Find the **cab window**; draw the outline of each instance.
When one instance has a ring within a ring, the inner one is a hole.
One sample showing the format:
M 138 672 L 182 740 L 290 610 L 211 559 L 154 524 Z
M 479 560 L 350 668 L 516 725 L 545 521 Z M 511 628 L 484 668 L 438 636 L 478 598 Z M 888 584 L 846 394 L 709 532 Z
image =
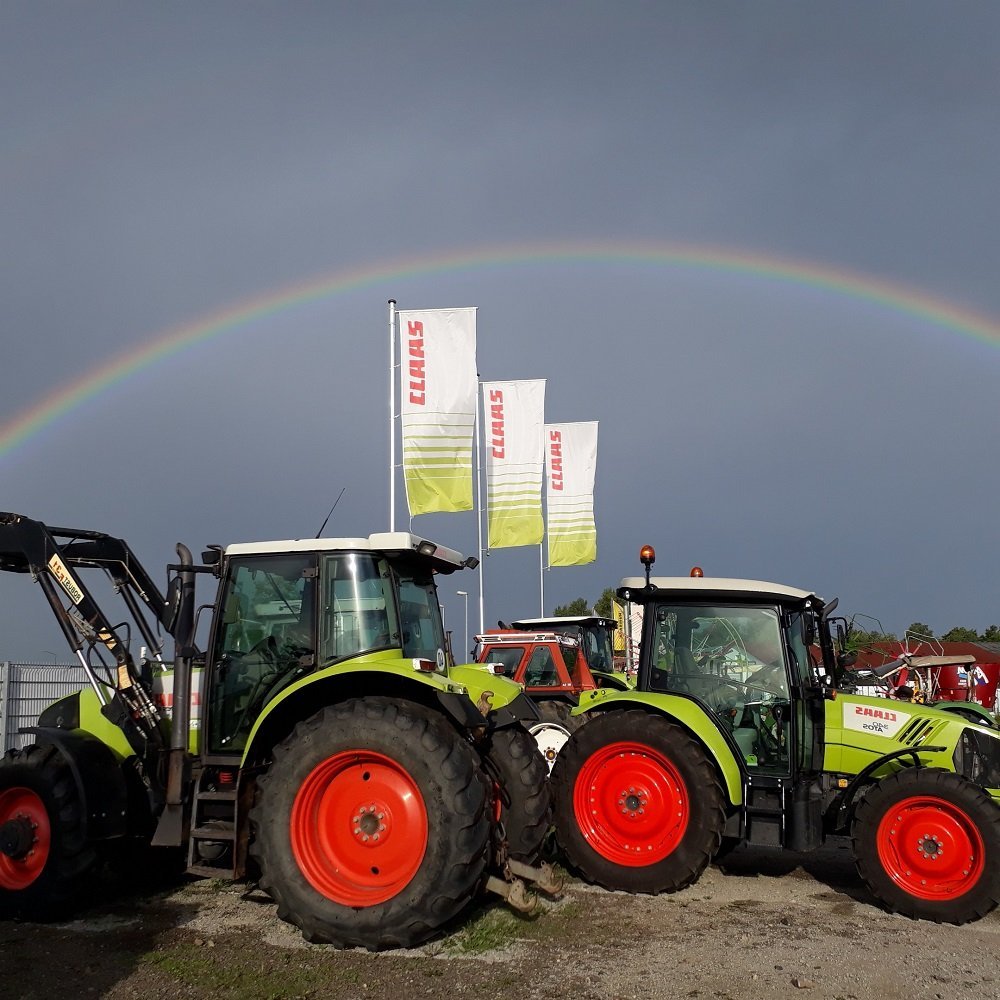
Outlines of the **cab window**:
M 367 652 L 400 645 L 400 637 L 393 599 L 391 575 L 386 561 L 364 553 L 341 553 L 324 558 L 322 569 L 323 612 L 320 657 L 324 664 Z
M 788 773 L 787 735 L 789 690 L 785 654 L 778 610 L 772 607 L 716 607 L 700 605 L 661 605 L 655 607 L 648 683 L 651 690 L 680 694 L 697 700 L 716 716 L 719 725 L 729 730 L 748 766 Z
M 267 702 L 286 686 L 315 665 L 315 575 L 312 571 L 314 556 L 281 554 L 248 558 L 231 564 L 221 604 L 222 616 L 216 633 L 213 653 L 218 672 L 218 682 L 213 686 L 210 713 L 209 746 L 214 751 L 242 750 L 250 730 Z
M 555 686 L 559 685 L 558 674 L 551 650 L 546 646 L 539 646 L 532 652 L 525 675 L 524 682 L 527 686 L 538 687 Z
M 484 662 L 502 665 L 504 676 L 513 678 L 522 659 L 525 647 L 515 646 L 508 647 L 494 647 L 490 648 Z

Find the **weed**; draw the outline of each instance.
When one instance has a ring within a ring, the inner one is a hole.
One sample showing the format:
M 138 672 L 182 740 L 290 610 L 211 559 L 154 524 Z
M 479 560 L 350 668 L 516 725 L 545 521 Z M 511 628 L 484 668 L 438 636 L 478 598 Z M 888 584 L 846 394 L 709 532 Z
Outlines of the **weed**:
M 227 968 L 223 964 L 227 950 L 195 951 L 188 945 L 147 953 L 140 962 L 148 967 L 155 968 L 175 981 L 197 989 L 200 995 L 239 998 L 243 1000 L 281 1000 L 285 998 L 321 995 L 337 985 L 356 986 L 361 980 L 360 973 L 354 968 L 338 969 L 312 963 L 297 965 L 295 956 L 285 955 L 254 968 Z
M 506 947 L 523 934 L 523 923 L 513 914 L 503 909 L 492 909 L 484 912 L 468 925 L 449 942 L 449 952 L 461 954 L 477 954 Z

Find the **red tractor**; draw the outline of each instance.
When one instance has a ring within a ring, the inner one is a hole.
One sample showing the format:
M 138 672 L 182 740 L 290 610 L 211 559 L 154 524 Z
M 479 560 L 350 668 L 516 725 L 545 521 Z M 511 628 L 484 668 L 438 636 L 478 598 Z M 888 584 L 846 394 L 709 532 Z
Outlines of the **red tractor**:
M 502 674 L 521 684 L 537 705 L 540 719 L 527 724 L 550 768 L 570 733 L 582 724 L 583 718 L 570 715 L 585 693 L 596 691 L 600 687 L 591 670 L 578 638 L 549 631 L 508 630 L 490 630 L 476 637 L 476 660 L 502 669 Z

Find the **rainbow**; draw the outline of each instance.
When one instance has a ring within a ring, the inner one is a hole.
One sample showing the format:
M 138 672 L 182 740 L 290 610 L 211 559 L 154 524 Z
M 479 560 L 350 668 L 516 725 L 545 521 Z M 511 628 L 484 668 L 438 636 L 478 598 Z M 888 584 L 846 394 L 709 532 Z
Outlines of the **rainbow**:
M 819 263 L 787 259 L 734 249 L 659 242 L 557 242 L 458 250 L 416 258 L 392 260 L 319 276 L 253 297 L 187 323 L 154 334 L 140 344 L 108 360 L 83 375 L 50 391 L 0 425 L 0 460 L 73 409 L 129 377 L 197 344 L 220 336 L 251 323 L 301 305 L 381 283 L 446 272 L 555 263 L 641 264 L 735 274 L 828 291 L 914 317 L 929 325 L 968 335 L 991 344 L 1000 343 L 1000 321 L 903 285 Z

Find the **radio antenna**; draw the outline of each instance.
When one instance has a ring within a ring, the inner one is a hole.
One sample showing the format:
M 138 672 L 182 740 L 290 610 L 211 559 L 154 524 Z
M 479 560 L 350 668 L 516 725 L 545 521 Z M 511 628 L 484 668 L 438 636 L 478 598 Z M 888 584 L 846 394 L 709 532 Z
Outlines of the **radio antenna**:
M 347 487 L 342 488 L 329 512 L 315 537 L 320 538 L 328 522 Z

